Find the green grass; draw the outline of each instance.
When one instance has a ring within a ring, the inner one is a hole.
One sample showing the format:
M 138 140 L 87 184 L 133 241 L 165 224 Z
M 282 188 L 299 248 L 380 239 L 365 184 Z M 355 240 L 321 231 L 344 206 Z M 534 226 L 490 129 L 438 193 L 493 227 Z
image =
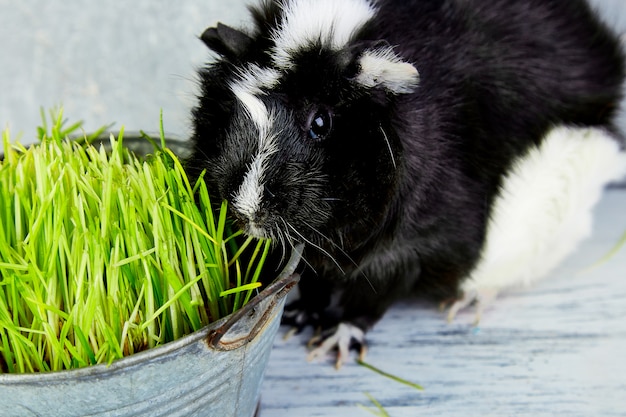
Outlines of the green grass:
M 394 381 L 405 385 L 420 391 L 422 391 L 425 389 L 420 385 L 389 373 L 378 368 L 360 359 L 357 359 L 357 363 L 361 366 L 374 372 L 380 375 L 390 379 Z
M 375 409 L 359 404 L 357 405 L 361 408 L 369 412 L 378 417 L 391 417 L 390 415 L 382 405 L 375 397 L 368 393 L 365 393 L 366 396 L 370 401 L 376 408 Z
M 123 146 L 123 130 L 117 138 L 110 137 L 111 151 L 88 144 L 90 137 L 78 142 L 66 138 L 81 125 L 64 126 L 62 111 L 53 116 L 51 125 L 38 129 L 41 143 L 29 148 L 11 142 L 8 131 L 3 132 L 4 158 L 0 166 L 0 372 L 17 373 L 43 372 L 70 369 L 111 362 L 122 357 L 175 340 L 241 308 L 260 285 L 259 275 L 271 242 L 246 239 L 230 229 L 225 204 L 215 213 L 203 179 L 191 184 L 179 160 L 166 146 L 161 132 L 161 145 L 146 159 L 137 158 Z
M 425 389 L 420 385 L 382 370 L 358 358 L 357 362 L 359 365 L 376 373 L 379 375 L 419 391 L 423 391 Z M 384 407 L 374 396 L 365 391 L 365 395 L 376 408 L 369 407 L 362 404 L 358 404 L 359 407 L 378 417 L 390 417 L 390 415 Z

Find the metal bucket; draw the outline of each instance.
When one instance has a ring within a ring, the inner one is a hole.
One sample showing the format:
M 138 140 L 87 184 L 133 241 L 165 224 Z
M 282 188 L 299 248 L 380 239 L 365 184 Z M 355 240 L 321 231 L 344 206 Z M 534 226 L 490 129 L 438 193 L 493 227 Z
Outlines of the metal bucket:
M 293 273 L 300 258 L 301 248 L 295 249 L 288 264 L 276 280 L 239 311 L 190 335 L 168 344 L 118 360 L 109 366 L 99 365 L 75 370 L 38 374 L 0 374 L 0 416 L 56 416 L 61 417 L 84 416 L 183 416 L 250 417 L 254 415 L 259 399 L 261 382 L 279 324 L 287 292 L 296 284 L 298 277 Z

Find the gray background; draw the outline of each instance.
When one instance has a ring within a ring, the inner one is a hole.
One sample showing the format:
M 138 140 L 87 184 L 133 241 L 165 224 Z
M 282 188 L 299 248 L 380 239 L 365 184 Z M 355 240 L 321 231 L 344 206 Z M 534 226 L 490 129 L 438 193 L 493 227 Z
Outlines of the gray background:
M 197 37 L 208 27 L 219 20 L 237 25 L 242 24 L 247 14 L 244 0 L 187 0 L 179 2 L 161 0 L 105 1 L 70 0 L 66 1 L 33 0 L 0 0 L 0 128 L 9 126 L 12 133 L 23 132 L 23 142 L 32 141 L 40 120 L 40 107 L 50 108 L 62 104 L 67 117 L 73 121 L 82 120 L 87 131 L 115 122 L 115 129 L 123 125 L 129 130 L 158 131 L 159 110 L 163 108 L 166 132 L 178 137 L 187 137 L 189 133 L 189 111 L 195 102 L 195 72 L 210 56 L 207 49 Z
M 195 70 L 211 57 L 206 48 L 197 38 L 205 28 L 220 21 L 237 26 L 247 22 L 246 0 L 187 0 L 183 1 L 147 0 L 124 1 L 118 0 L 96 1 L 78 0 L 0 0 L 0 129 L 9 126 L 14 137 L 19 132 L 23 133 L 22 143 L 34 141 L 35 129 L 40 123 L 39 109 L 63 105 L 67 119 L 85 121 L 85 130 L 91 131 L 105 124 L 116 123 L 115 130 L 123 125 L 129 130 L 158 131 L 159 110 L 163 108 L 166 132 L 174 137 L 187 138 L 190 132 L 189 110 L 195 103 Z M 593 0 L 609 23 L 626 33 L 626 0 Z

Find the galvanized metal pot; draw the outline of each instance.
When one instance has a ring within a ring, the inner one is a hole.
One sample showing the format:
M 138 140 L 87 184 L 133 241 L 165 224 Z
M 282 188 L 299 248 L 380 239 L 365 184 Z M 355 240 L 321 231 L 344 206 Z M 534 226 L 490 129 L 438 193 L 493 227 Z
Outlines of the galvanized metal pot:
M 276 280 L 239 311 L 190 335 L 168 344 L 118 360 L 109 366 L 99 365 L 75 370 L 38 374 L 0 374 L 0 416 L 22 417 L 37 416 L 71 417 L 76 416 L 181 416 L 253 417 L 258 403 L 262 379 L 280 320 L 286 295 L 299 278 L 293 273 L 300 259 L 301 246 L 294 251 L 288 264 Z

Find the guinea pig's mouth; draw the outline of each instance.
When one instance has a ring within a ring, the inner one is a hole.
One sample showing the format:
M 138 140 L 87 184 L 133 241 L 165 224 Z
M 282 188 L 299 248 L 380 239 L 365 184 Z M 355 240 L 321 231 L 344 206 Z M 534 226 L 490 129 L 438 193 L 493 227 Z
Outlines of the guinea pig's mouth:
M 244 226 L 243 225 L 243 230 L 246 235 L 254 237 L 260 239 L 272 239 L 274 234 L 269 231 L 264 227 L 260 226 L 253 222 L 246 222 Z
M 235 225 L 247 236 L 259 239 L 271 239 L 274 244 L 284 247 L 294 246 L 298 242 L 306 242 L 307 240 L 302 233 L 298 232 L 296 228 L 280 215 L 262 214 L 257 214 L 249 216 L 234 209 Z

